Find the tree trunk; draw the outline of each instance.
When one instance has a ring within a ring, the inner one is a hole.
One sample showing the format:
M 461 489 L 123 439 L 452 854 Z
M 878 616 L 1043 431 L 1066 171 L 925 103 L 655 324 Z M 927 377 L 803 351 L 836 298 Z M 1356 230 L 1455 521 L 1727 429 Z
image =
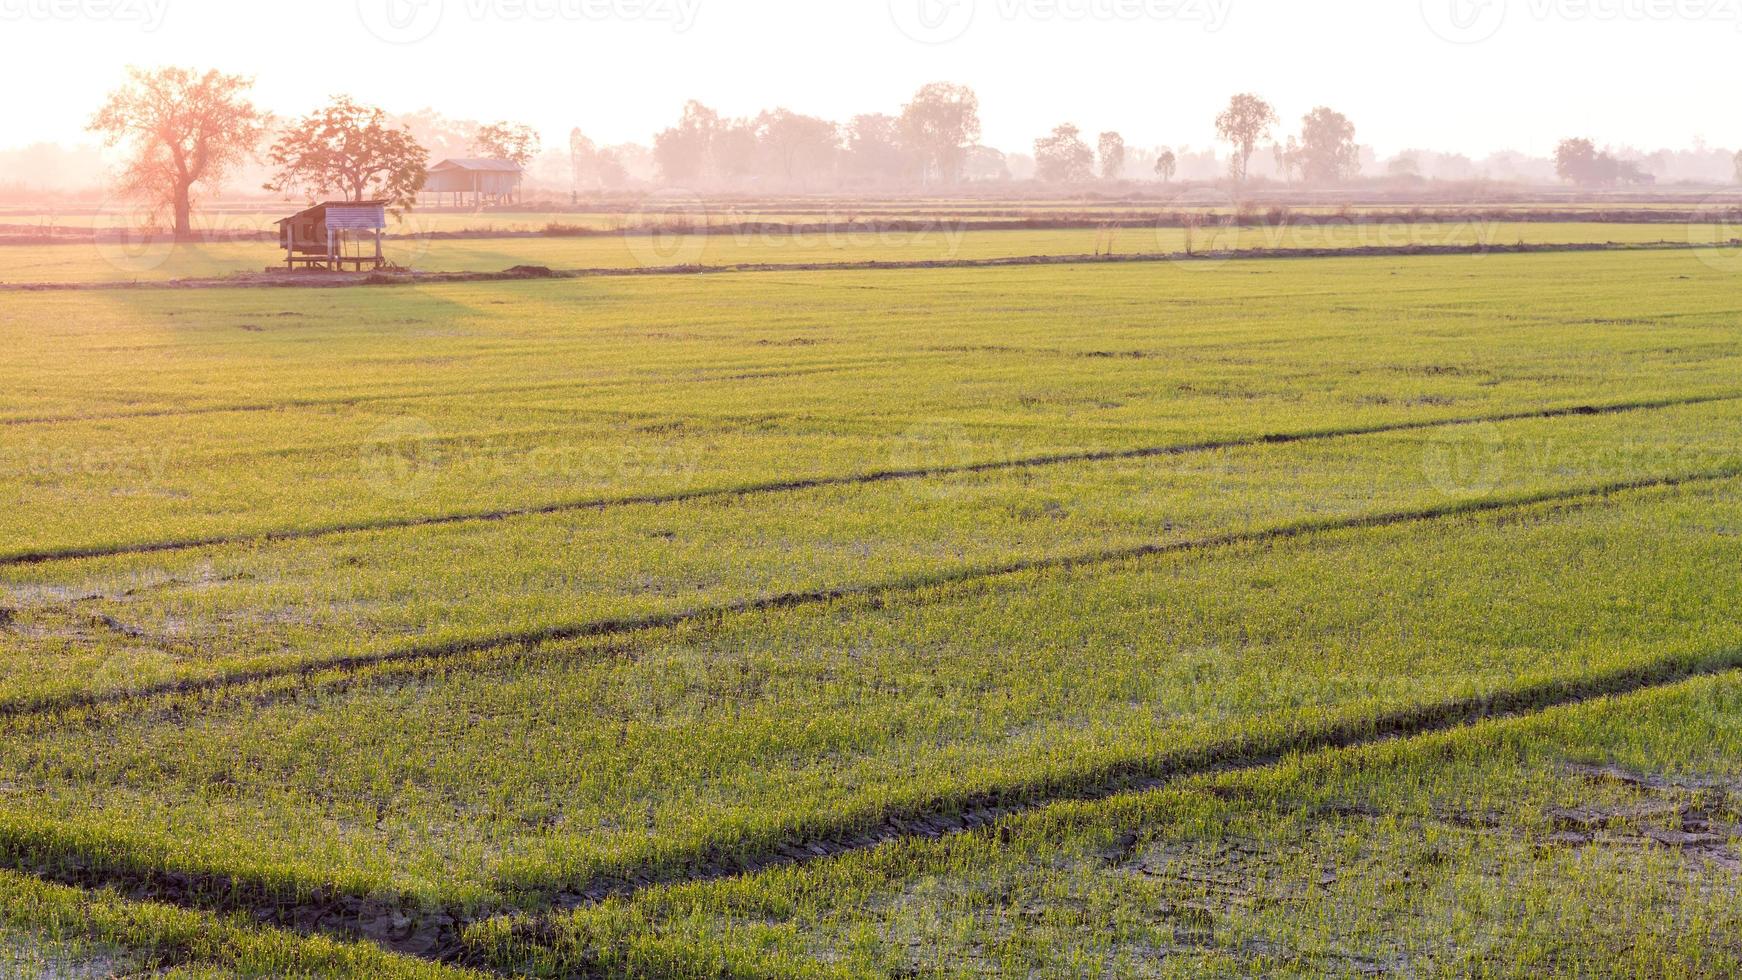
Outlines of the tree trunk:
M 177 183 L 174 195 L 174 202 L 175 238 L 179 241 L 190 241 L 193 237 L 191 226 L 191 185 L 184 183 Z

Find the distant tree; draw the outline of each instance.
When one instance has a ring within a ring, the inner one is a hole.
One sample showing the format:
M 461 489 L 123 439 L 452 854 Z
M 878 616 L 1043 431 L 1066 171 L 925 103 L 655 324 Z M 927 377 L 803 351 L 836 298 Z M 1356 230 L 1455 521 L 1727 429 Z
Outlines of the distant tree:
M 1125 141 L 1119 133 L 1110 131 L 1101 133 L 1098 139 L 1098 152 L 1100 168 L 1100 176 L 1105 180 L 1117 180 L 1122 178 L 1127 153 Z
M 1404 153 L 1393 159 L 1387 165 L 1387 174 L 1392 177 L 1399 178 L 1418 178 L 1422 175 L 1419 158 L 1414 153 Z
M 1229 162 L 1230 177 L 1236 182 L 1244 182 L 1248 177 L 1250 158 L 1257 144 L 1268 135 L 1277 118 L 1274 110 L 1268 103 L 1252 94 L 1239 94 L 1232 98 L 1227 108 L 1217 117 L 1216 126 L 1219 138 L 1231 145 L 1233 152 Z
M 696 101 L 692 100 L 685 104 L 682 116 L 676 126 L 661 132 L 655 138 L 654 154 L 661 177 L 668 183 L 693 182 L 705 176 L 710 166 L 711 145 L 720 123 L 718 113 Z
M 1055 128 L 1051 135 L 1036 140 L 1034 145 L 1038 179 L 1045 182 L 1063 183 L 1084 181 L 1092 178 L 1094 171 L 1094 153 L 1080 137 L 1080 130 L 1074 125 L 1066 123 Z
M 1285 181 L 1292 182 L 1301 168 L 1302 160 L 1302 152 L 1299 143 L 1295 137 L 1289 136 L 1286 141 L 1273 144 L 1272 153 L 1276 169 Z
M 760 144 L 774 163 L 780 176 L 789 184 L 808 181 L 827 175 L 833 169 L 841 144 L 840 129 L 835 123 L 828 120 L 795 113 L 783 107 L 759 115 L 756 125 Z
M 892 116 L 881 114 L 856 115 L 845 128 L 846 164 L 848 171 L 856 177 L 879 182 L 898 182 L 912 177 L 915 167 L 913 155 L 903 146 L 900 120 Z
M 1742 184 L 1742 151 L 1738 151 L 1735 155 L 1734 160 L 1734 166 L 1737 182 Z
M 1011 172 L 1006 154 L 994 148 L 981 145 L 976 145 L 968 149 L 964 165 L 964 176 L 970 181 L 1002 181 L 1011 179 Z
M 1349 119 L 1340 113 L 1322 106 L 1314 109 L 1304 117 L 1299 147 L 1300 171 L 1306 180 L 1313 183 L 1330 184 L 1344 182 L 1356 176 L 1360 169 L 1360 151 L 1354 141 L 1355 127 Z
M 1156 176 L 1163 182 L 1170 182 L 1177 172 L 1177 157 L 1171 149 L 1163 149 L 1156 160 L 1154 170 Z
M 270 150 L 269 160 L 276 173 L 265 189 L 280 192 L 302 191 L 311 197 L 338 192 L 355 202 L 378 197 L 396 210 L 411 207 L 426 178 L 427 153 L 406 127 L 394 128 L 381 109 L 361 105 L 342 95 L 326 107 L 300 119 L 284 129 Z
M 583 186 L 594 187 L 599 183 L 598 163 L 599 155 L 598 149 L 592 140 L 584 135 L 579 128 L 572 128 L 569 137 L 569 147 L 572 183 L 572 190 L 578 192 Z
M 484 158 L 507 160 L 526 168 L 541 149 L 541 141 L 536 131 L 526 125 L 504 121 L 480 126 L 471 140 L 472 150 Z
M 953 184 L 959 179 L 968 148 L 978 142 L 981 134 L 978 97 L 969 87 L 939 82 L 924 85 L 903 109 L 900 119 L 902 144 L 920 161 L 921 181 Z
M 1573 183 L 1588 183 L 1596 172 L 1598 151 L 1591 140 L 1580 138 L 1562 140 L 1555 151 L 1555 166 L 1557 175 L 1561 180 Z
M 629 181 L 630 174 L 621 148 L 601 148 L 594 159 L 598 185 L 608 188 L 620 187 Z M 633 149 L 643 155 L 647 155 L 647 150 L 635 145 Z
M 1555 156 L 1556 173 L 1562 180 L 1582 186 L 1611 186 L 1617 184 L 1631 184 L 1648 183 L 1653 179 L 1636 163 L 1619 159 L 1604 151 L 1599 151 L 1590 139 L 1577 138 L 1564 140 L 1558 145 Z
M 129 153 L 121 174 L 121 193 L 147 201 L 154 210 L 165 209 L 172 213 L 176 238 L 192 238 L 191 217 L 195 186 L 213 187 L 255 151 L 268 119 L 246 96 L 253 82 L 245 77 L 171 67 L 154 70 L 129 69 L 129 81 L 111 94 L 87 125 L 91 131 L 103 134 L 107 145 L 126 145 Z
M 766 171 L 769 165 L 756 121 L 747 119 L 720 119 L 712 131 L 708 151 L 708 159 L 713 177 L 729 181 L 748 181 Z

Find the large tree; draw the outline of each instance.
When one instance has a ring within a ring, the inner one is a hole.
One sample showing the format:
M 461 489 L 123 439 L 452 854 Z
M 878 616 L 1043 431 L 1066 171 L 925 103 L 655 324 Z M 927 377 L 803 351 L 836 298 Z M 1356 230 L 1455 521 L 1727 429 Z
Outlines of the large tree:
M 1049 136 L 1035 140 L 1036 177 L 1045 182 L 1066 183 L 1087 180 L 1093 176 L 1094 153 L 1080 137 L 1080 130 L 1074 124 L 1060 124 Z
M 1304 117 L 1298 158 L 1304 179 L 1314 183 L 1338 183 L 1355 177 L 1360 171 L 1359 149 L 1354 141 L 1355 129 L 1353 123 L 1340 113 L 1325 107 L 1318 107 Z
M 108 145 L 127 145 L 129 154 L 121 174 L 121 192 L 145 200 L 154 208 L 172 211 L 176 238 L 192 238 L 191 217 L 195 186 L 213 187 L 254 152 L 268 118 L 246 98 L 252 80 L 240 76 L 170 67 L 155 70 L 129 69 L 130 81 L 112 93 L 89 123 L 90 130 L 103 134 Z
M 480 126 L 470 140 L 472 151 L 486 158 L 510 161 L 525 169 L 541 150 L 541 139 L 535 130 L 524 124 L 503 121 Z
M 1109 131 L 1101 133 L 1098 139 L 1099 162 L 1102 179 L 1111 181 L 1121 179 L 1124 170 L 1127 152 L 1125 142 L 1121 134 Z
M 981 132 L 977 95 L 968 87 L 939 82 L 924 85 L 903 109 L 900 119 L 902 142 L 921 161 L 922 181 L 952 184 L 959 180 L 968 148 L 978 143 Z
M 1250 158 L 1257 144 L 1268 136 L 1271 128 L 1278 121 L 1275 111 L 1267 102 L 1253 94 L 1239 94 L 1232 98 L 1228 107 L 1217 117 L 1216 127 L 1219 138 L 1230 144 L 1233 151 L 1229 165 L 1231 178 L 1236 182 L 1244 182 L 1248 176 Z
M 269 159 L 276 173 L 265 189 L 287 193 L 301 192 L 312 198 L 337 192 L 354 201 L 382 199 L 395 209 L 410 208 L 427 177 L 427 154 L 408 128 L 392 126 L 381 109 L 361 105 L 342 95 L 327 106 L 287 126 L 270 150 Z

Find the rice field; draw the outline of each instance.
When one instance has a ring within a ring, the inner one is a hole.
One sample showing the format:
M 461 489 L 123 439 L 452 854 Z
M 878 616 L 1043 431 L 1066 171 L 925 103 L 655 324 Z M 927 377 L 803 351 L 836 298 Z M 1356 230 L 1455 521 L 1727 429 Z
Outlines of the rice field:
M 1742 322 L 1731 249 L 912 269 L 819 269 L 355 288 L 101 288 L 0 294 L 0 975 L 229 976 L 1732 976 L 1741 968 L 1742 630 Z M 428 267 L 605 267 L 632 260 L 623 238 L 432 241 Z M 710 234 L 702 261 L 725 264 L 929 259 L 936 243 L 742 242 Z M 0 247 L 0 279 L 100 283 L 117 278 L 90 246 Z M 1096 233 L 965 231 L 950 257 L 1080 253 Z M 1518 224 L 1500 240 L 1625 242 L 1658 226 Z M 209 276 L 263 263 L 252 244 L 184 254 Z M 1287 247 L 1348 247 L 1385 226 L 1295 229 Z
M 1227 224 L 1227 215 L 1202 228 L 1154 227 L 988 230 L 971 218 L 925 219 L 915 226 L 807 228 L 803 222 L 832 220 L 801 215 L 754 216 L 753 220 L 799 223 L 755 229 L 734 226 L 696 232 L 604 232 L 577 237 L 544 237 L 538 233 L 549 223 L 505 222 L 473 215 L 417 214 L 390 228 L 383 255 L 397 266 L 430 273 L 497 272 L 517 266 L 607 270 L 883 262 L 951 262 L 1048 256 L 1137 255 L 1318 249 L 1595 244 L 1684 246 L 1731 243 L 1742 235 L 1734 223 L 1519 222 L 1469 218 L 1432 222 L 1360 222 L 1334 216 L 1301 216 L 1293 225 L 1270 227 Z M 247 230 L 244 239 L 221 231 L 203 242 L 179 243 L 147 233 L 124 239 L 41 245 L 0 244 L 0 284 L 145 282 L 235 276 L 283 268 L 283 254 L 272 240 L 256 240 L 256 228 L 273 229 L 267 216 L 253 216 L 228 231 Z M 465 237 L 443 237 L 464 230 Z

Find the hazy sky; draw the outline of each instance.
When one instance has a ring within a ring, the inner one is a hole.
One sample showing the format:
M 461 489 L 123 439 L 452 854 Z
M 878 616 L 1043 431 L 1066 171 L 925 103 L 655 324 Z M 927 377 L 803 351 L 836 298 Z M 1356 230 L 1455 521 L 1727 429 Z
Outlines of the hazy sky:
M 834 0 L 129 0 L 0 0 L 0 83 L 6 92 L 0 146 L 84 139 L 82 124 L 128 64 L 209 66 L 256 76 L 258 101 L 279 114 L 298 114 L 342 91 L 398 112 L 429 106 L 456 118 L 528 120 L 556 145 L 574 124 L 602 142 L 647 141 L 692 96 L 734 116 L 778 105 L 839 119 L 860 111 L 892 110 L 928 80 L 966 81 L 980 92 L 986 143 L 1016 151 L 1059 121 L 1123 132 L 1131 143 L 1207 144 L 1216 110 L 1234 91 L 1253 90 L 1274 102 L 1291 129 L 1313 105 L 1327 104 L 1353 117 L 1360 141 L 1384 154 L 1415 146 L 1480 153 L 1505 147 L 1545 154 L 1566 134 L 1649 147 L 1742 144 L 1742 113 L 1725 110 L 1742 41 L 1741 0 Z

